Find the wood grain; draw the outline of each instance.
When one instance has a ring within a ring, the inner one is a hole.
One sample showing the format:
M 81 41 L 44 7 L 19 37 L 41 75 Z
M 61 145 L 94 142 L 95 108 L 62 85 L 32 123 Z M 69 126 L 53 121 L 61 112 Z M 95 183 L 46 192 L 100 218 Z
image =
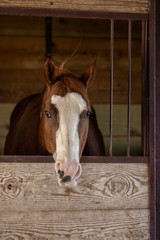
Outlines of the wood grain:
M 142 239 L 149 240 L 149 187 L 148 164 L 83 164 L 83 173 L 77 188 L 70 191 L 66 191 L 57 186 L 57 180 L 51 163 L 0 163 L 0 223 L 0 240 L 19 240 L 21 239 L 28 240 L 79 239 L 96 239 L 117 240 L 125 239 L 138 240 Z
M 83 211 L 53 211 L 49 209 L 46 211 L 38 211 L 26 212 L 22 211 L 16 212 L 1 212 L 0 219 L 0 239 L 3 240 L 49 240 L 69 240 L 67 239 L 76 240 L 136 240 L 149 240 L 149 210 L 115 210 L 107 211 L 109 210 Z
M 58 18 L 52 17 L 52 34 L 53 38 L 57 37 L 62 38 L 68 37 L 73 38 L 71 37 L 98 38 L 110 38 L 110 19 L 81 19 L 77 18 L 73 20 L 72 18 Z M 45 37 L 45 17 L 21 16 L 5 16 L 1 15 L 0 18 L 0 36 L 24 36 L 29 37 L 27 36 Z M 122 39 L 127 38 L 127 31 L 128 27 L 127 25 L 128 21 L 115 21 L 114 25 L 115 31 L 115 38 Z M 132 39 L 141 39 L 141 21 L 132 21 Z
M 49 208 L 53 210 L 91 210 L 96 209 L 100 210 L 109 209 L 126 209 L 133 208 L 137 209 L 144 208 L 149 208 L 149 183 L 148 168 L 147 164 L 95 164 L 91 164 L 83 163 L 83 173 L 76 188 L 67 194 L 63 189 L 59 188 L 57 182 L 57 177 L 54 172 L 54 164 L 50 163 L 0 163 L 0 202 L 1 200 L 0 209 L 8 209 L 8 211 L 23 209 L 23 211 L 36 210 L 40 209 L 45 211 Z
M 0 51 L 1 55 L 0 62 L 0 102 L 16 102 L 26 96 L 40 91 L 44 85 L 43 66 L 45 59 L 44 38 L 34 37 L 0 37 Z M 85 71 L 95 58 L 97 58 L 97 74 L 93 85 L 89 90 L 89 95 L 92 103 L 109 103 L 110 89 L 110 42 L 106 39 L 93 39 L 85 38 L 78 53 L 66 66 L 71 71 L 78 75 Z M 127 40 L 118 39 L 115 41 L 114 66 L 114 103 L 127 103 L 128 99 L 128 59 Z M 133 40 L 132 48 L 133 46 L 132 77 L 132 103 L 141 103 L 141 44 L 140 40 Z M 67 57 L 71 54 L 76 47 L 80 39 L 70 38 L 53 38 L 53 60 L 58 65 Z
M 149 13 L 149 8 L 150 4 L 149 0 L 125 0 L 121 1 L 117 0 L 114 0 L 114 2 L 110 0 L 98 0 L 100 1 L 92 0 L 88 0 L 87 2 L 83 0 L 80 1 L 76 0 L 70 0 L 70 2 L 69 3 L 64 0 L 58 0 L 54 1 L 50 0 L 42 0 L 37 2 L 36 0 L 26 0 L 28 1 L 22 0 L 16 0 L 12 1 L 8 0 L 2 0 L 0 3 L 0 7 L 16 7 L 21 8 L 19 7 L 28 8 L 36 8 L 55 9 L 59 9 L 67 11 L 68 10 L 72 10 L 91 11 L 112 12 L 117 12 L 138 13 Z

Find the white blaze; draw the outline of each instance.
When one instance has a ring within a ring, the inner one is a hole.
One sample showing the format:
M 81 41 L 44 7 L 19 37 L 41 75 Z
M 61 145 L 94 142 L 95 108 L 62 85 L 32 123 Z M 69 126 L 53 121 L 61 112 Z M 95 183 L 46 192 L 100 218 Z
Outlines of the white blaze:
M 55 160 L 58 161 L 64 160 L 65 161 L 75 161 L 79 162 L 79 142 L 78 127 L 80 116 L 81 113 L 85 110 L 87 106 L 85 101 L 80 94 L 73 92 L 72 93 L 68 93 L 63 97 L 55 95 L 53 95 L 51 99 L 51 103 L 55 105 L 59 112 L 59 127 L 56 133 L 56 152 L 54 155 Z

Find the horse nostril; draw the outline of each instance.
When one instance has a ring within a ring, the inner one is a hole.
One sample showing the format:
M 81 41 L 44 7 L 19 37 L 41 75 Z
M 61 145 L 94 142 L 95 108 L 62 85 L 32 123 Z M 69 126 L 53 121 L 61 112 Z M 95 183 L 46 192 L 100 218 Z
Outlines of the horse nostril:
M 63 178 L 61 182 L 61 184 L 63 184 L 71 182 L 71 177 L 70 176 L 67 176 L 63 177 Z
M 62 171 L 58 170 L 58 174 L 60 179 L 63 179 L 64 173 L 64 171 Z

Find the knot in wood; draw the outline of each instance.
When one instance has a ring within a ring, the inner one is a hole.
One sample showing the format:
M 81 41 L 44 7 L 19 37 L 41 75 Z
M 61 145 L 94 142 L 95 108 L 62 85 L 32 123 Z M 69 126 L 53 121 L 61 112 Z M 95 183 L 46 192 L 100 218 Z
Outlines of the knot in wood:
M 109 179 L 105 185 L 107 188 L 108 189 L 107 192 L 109 191 L 110 194 L 108 195 L 112 196 L 115 195 L 113 196 L 120 195 L 125 195 L 129 192 L 130 186 L 130 181 L 129 183 L 128 178 L 122 175 L 117 175 L 119 176 L 111 176 L 113 177 Z
M 22 180 L 20 178 L 16 177 L 11 177 L 7 178 L 4 178 L 2 182 L 2 193 L 7 196 L 13 198 L 18 196 L 21 190 L 21 186 Z

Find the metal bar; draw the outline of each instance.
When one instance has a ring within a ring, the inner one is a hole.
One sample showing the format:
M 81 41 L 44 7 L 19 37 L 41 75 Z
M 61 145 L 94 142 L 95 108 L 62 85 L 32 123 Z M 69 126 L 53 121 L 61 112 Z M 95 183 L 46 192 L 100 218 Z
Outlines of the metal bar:
M 91 11 L 71 10 L 54 9 L 40 8 L 30 8 L 12 7 L 0 7 L 0 15 L 14 15 L 33 16 L 41 16 L 59 17 L 78 18 L 89 18 L 106 19 L 125 20 L 130 20 L 128 19 L 137 20 L 145 20 L 149 19 L 149 14 L 145 13 L 119 13 L 95 11 Z
M 51 58 L 52 56 L 52 18 L 50 17 L 46 17 L 45 20 L 45 33 L 46 49 L 46 56 L 47 58 Z
M 157 216 L 156 195 L 156 166 L 157 168 L 156 159 L 156 4 L 157 4 L 159 0 L 151 0 L 150 12 L 149 29 L 149 82 L 149 151 L 150 173 L 150 239 L 153 240 L 158 240 L 156 237 L 157 233 L 156 220 Z
M 106 156 L 82 156 L 81 161 L 83 163 L 148 163 L 149 159 L 146 155 L 146 157 L 138 157 L 134 156 L 130 157 L 124 156 L 119 157 L 115 156 L 114 157 Z M 39 163 L 54 163 L 54 160 L 52 156 L 10 156 L 4 155 L 6 156 L 0 156 L 0 163 L 6 162 L 5 163 L 9 162 L 12 163 L 16 162 L 27 163 L 34 163 L 32 162 Z
M 149 87 L 148 68 L 148 22 L 146 21 L 142 21 L 142 122 L 141 126 L 142 138 L 142 151 L 144 156 L 148 155 L 148 147 L 149 149 L 148 142 L 149 136 L 148 131 L 149 127 L 148 129 L 149 121 L 148 123 L 149 107 Z
M 132 55 L 131 57 L 132 45 L 131 47 L 132 39 L 132 22 L 130 19 L 128 22 L 128 106 L 127 123 L 127 156 L 130 156 L 130 120 L 131 104 L 131 59 Z
M 112 144 L 113 128 L 113 66 L 114 50 L 114 21 L 112 18 L 110 24 L 111 27 L 110 32 L 110 131 L 109 136 L 110 140 L 109 149 L 109 155 L 112 156 Z

